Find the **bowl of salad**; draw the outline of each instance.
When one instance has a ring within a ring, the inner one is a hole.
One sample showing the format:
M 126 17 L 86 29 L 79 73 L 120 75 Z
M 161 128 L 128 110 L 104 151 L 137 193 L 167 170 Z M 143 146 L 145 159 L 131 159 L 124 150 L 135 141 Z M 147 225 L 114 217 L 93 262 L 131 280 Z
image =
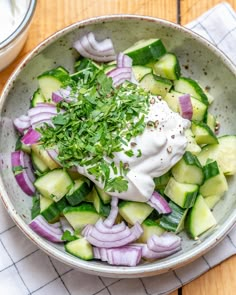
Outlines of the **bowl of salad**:
M 216 245 L 234 225 L 236 220 L 236 198 L 235 183 L 236 163 L 236 128 L 234 122 L 236 106 L 236 70 L 224 54 L 198 35 L 178 25 L 160 19 L 130 15 L 117 15 L 100 17 L 79 22 L 54 34 L 32 51 L 13 73 L 5 87 L 0 102 L 1 125 L 0 132 L 0 192 L 1 198 L 10 215 L 25 235 L 51 256 L 82 271 L 98 275 L 114 277 L 140 277 L 162 273 L 182 266 L 194 260 Z

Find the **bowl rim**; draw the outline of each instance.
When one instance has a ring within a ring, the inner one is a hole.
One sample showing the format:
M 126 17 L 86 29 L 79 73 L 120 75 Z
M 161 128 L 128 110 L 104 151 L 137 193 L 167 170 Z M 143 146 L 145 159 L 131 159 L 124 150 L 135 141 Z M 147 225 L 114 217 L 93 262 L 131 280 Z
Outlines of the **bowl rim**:
M 20 36 L 23 31 L 27 28 L 30 23 L 32 19 L 36 8 L 37 0 L 30 0 L 28 6 L 27 10 L 22 20 L 14 31 L 5 39 L 1 42 L 0 43 L 0 50 L 2 50 L 4 49 L 10 44 L 19 36 Z
M 189 250 L 185 253 L 183 253 L 176 257 L 168 257 L 168 259 L 158 260 L 150 264 L 143 264 L 133 267 L 112 266 L 107 264 L 97 263 L 89 261 L 84 261 L 60 250 L 33 232 L 16 211 L 4 187 L 3 179 L 0 176 L 0 197 L 9 214 L 15 223 L 28 238 L 40 248 L 49 255 L 60 261 L 85 272 L 96 275 L 101 275 L 111 277 L 129 278 L 149 276 L 164 273 L 168 271 L 173 270 L 191 262 L 204 254 L 216 245 L 220 241 L 221 241 L 236 223 L 236 209 L 231 213 L 221 227 L 215 231 L 194 249 Z M 207 47 L 218 56 L 231 72 L 236 76 L 236 68 L 229 58 L 216 47 L 201 36 L 178 24 L 165 20 L 159 18 L 139 15 L 125 14 L 114 14 L 90 18 L 74 23 L 56 32 L 44 40 L 29 53 L 21 62 L 11 75 L 6 84 L 1 95 L 0 102 L 0 112 L 1 112 L 5 101 L 14 81 L 20 72 L 31 59 L 52 43 L 59 38 L 72 31 L 81 27 L 92 24 L 101 23 L 105 21 L 119 21 L 128 19 L 141 20 L 157 23 L 172 27 L 174 29 L 182 30 L 188 35 L 198 40 L 203 46 Z

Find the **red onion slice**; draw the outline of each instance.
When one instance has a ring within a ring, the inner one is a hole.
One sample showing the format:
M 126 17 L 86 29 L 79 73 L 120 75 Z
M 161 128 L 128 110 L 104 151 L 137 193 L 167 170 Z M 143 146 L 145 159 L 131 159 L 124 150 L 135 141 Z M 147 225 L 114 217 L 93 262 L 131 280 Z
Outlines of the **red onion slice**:
M 31 126 L 30 122 L 30 118 L 27 116 L 23 115 L 18 118 L 14 119 L 15 120 L 13 122 L 15 127 L 22 135 L 26 129 L 27 129 Z
M 126 67 L 131 68 L 132 66 L 132 59 L 128 56 L 121 52 L 117 55 L 117 67 L 120 68 Z
M 52 242 L 63 242 L 62 239 L 62 232 L 58 227 L 57 229 L 49 224 L 41 215 L 38 215 L 37 217 L 32 220 L 29 224 L 29 227 L 35 232 L 42 237 L 43 237 Z
M 191 120 L 193 115 L 193 109 L 190 95 L 189 94 L 185 94 L 179 97 L 180 113 L 183 118 Z
M 105 224 L 105 220 L 104 223 L 102 219 L 99 219 L 95 225 L 96 228 L 99 232 L 107 234 L 109 233 L 114 234 L 114 233 L 118 233 L 125 230 L 126 226 L 127 225 L 123 222 L 122 222 L 118 224 L 113 225 L 112 227 L 107 227 Z
M 59 160 L 58 161 L 58 156 L 59 154 L 57 150 L 55 149 L 47 149 L 47 152 L 49 155 L 55 162 L 61 166 L 62 166 Z
M 74 234 L 74 230 L 73 229 L 65 217 L 61 217 L 60 220 L 60 224 L 63 231 L 63 232 L 68 231 L 73 235 Z
M 35 188 L 32 182 L 33 176 L 33 172 L 32 167 L 30 163 L 30 156 L 22 151 L 16 151 L 11 153 L 11 163 L 15 178 L 17 182 L 20 187 L 26 194 L 30 196 L 34 195 L 35 191 Z M 14 171 L 14 168 L 22 167 L 22 171 Z
M 58 114 L 57 109 L 57 107 L 55 106 L 49 106 L 45 105 L 47 106 L 37 106 L 28 110 L 28 116 L 31 118 L 42 113 L 48 113 L 56 115 Z
M 122 67 L 124 68 L 118 68 L 114 69 L 107 73 L 107 76 L 112 78 L 114 87 L 115 86 L 118 86 L 127 80 L 130 81 L 131 81 L 132 73 L 132 69 L 127 67 Z
M 172 250 L 168 250 L 161 252 L 155 252 L 149 249 L 147 245 L 143 245 L 145 246 L 142 249 L 142 257 L 146 259 L 158 259 L 166 257 L 171 255 L 179 251 L 180 249 L 181 251 L 181 246 L 177 247 L 176 248 Z
M 26 145 L 31 145 L 37 142 L 38 142 L 41 137 L 41 134 L 35 130 L 31 128 L 30 128 L 24 136 L 22 137 L 21 142 Z
M 104 225 L 109 228 L 111 228 L 114 224 L 118 214 L 118 198 L 113 196 L 111 202 L 111 209 L 109 215 L 105 221 L 104 220 Z
M 105 41 L 98 42 L 96 41 L 94 36 L 91 32 L 89 35 L 85 35 L 75 42 L 74 43 L 73 47 L 84 57 L 86 57 L 99 62 L 108 62 L 114 60 L 115 60 L 116 57 L 111 40 L 110 39 L 106 39 L 107 41 L 103 40 Z
M 30 118 L 31 124 L 32 125 L 37 125 L 39 123 L 44 123 L 46 121 L 50 121 L 57 113 L 56 114 L 52 113 L 39 113 L 35 115 Z
M 161 196 L 158 192 L 154 191 L 151 197 L 147 203 L 152 207 L 157 210 L 160 214 L 167 214 L 172 212 L 172 211 L 168 203 L 165 199 L 165 198 Z

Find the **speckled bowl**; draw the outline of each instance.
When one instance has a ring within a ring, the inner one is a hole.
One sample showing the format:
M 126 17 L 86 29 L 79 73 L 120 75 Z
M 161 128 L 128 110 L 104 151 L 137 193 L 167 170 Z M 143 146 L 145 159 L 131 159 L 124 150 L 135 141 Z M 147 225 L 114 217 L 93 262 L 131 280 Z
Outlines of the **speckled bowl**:
M 17 134 L 13 127 L 12 120 L 26 112 L 29 106 L 30 97 L 37 87 L 37 77 L 40 73 L 56 66 L 61 65 L 72 71 L 76 53 L 71 48 L 73 41 L 77 39 L 84 34 L 93 31 L 98 39 L 112 38 L 117 51 L 125 49 L 137 40 L 158 37 L 162 39 L 168 50 L 176 53 L 181 62 L 183 75 L 190 76 L 199 81 L 203 87 L 210 86 L 210 93 L 215 97 L 215 101 L 210 111 L 217 115 L 221 123 L 221 134 L 236 134 L 235 114 L 236 110 L 236 70 L 228 59 L 218 50 L 199 36 L 184 28 L 170 22 L 153 18 L 127 15 L 101 17 L 87 20 L 77 23 L 54 34 L 32 51 L 13 73 L 5 87 L 0 102 L 1 127 L 0 132 L 0 168 L 0 194 L 4 204 L 10 215 L 25 235 L 47 253 L 57 259 L 74 267 L 91 274 L 114 277 L 140 277 L 163 273 L 189 263 L 206 252 L 218 243 L 231 228 L 235 224 L 236 218 L 235 178 L 229 179 L 229 190 L 223 199 L 214 209 L 214 214 L 218 222 L 218 227 L 204 235 L 197 241 L 190 240 L 184 233 L 181 234 L 183 241 L 183 249 L 174 255 L 158 261 L 143 264 L 136 267 L 115 267 L 95 261 L 84 261 L 65 253 L 63 246 L 53 244 L 40 237 L 31 230 L 27 224 L 30 220 L 31 198 L 25 195 L 18 186 L 11 171 L 10 162 L 10 154 L 14 149 Z

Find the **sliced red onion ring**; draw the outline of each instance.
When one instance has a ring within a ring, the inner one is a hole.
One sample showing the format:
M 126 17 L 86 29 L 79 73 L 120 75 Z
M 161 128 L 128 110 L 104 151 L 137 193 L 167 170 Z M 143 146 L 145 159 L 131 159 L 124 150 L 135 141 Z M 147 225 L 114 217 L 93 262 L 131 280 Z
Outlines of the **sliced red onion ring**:
M 111 234 L 118 233 L 125 230 L 126 226 L 127 225 L 123 222 L 122 222 L 118 224 L 113 225 L 112 227 L 107 227 L 105 224 L 105 220 L 104 223 L 102 219 L 99 219 L 95 225 L 96 228 L 99 232 L 107 234 Z
M 56 115 L 58 114 L 57 109 L 57 107 L 52 105 L 51 106 L 47 106 L 48 105 L 44 106 L 37 106 L 28 110 L 28 116 L 31 118 L 42 113 L 48 113 Z
M 117 67 L 120 68 L 126 67 L 131 68 L 132 66 L 132 59 L 128 56 L 121 52 L 117 55 Z
M 154 191 L 151 197 L 147 203 L 152 207 L 157 210 L 160 214 L 167 214 L 172 212 L 172 211 L 168 203 L 165 199 L 165 198 L 161 196 L 158 192 Z
M 106 234 L 98 232 L 95 227 L 89 228 L 91 229 L 86 229 L 86 235 L 85 235 L 88 241 L 94 246 L 102 248 L 114 248 L 124 246 L 136 240 L 140 237 L 143 232 L 143 231 L 139 223 L 136 223 L 131 229 L 127 230 L 126 231 L 124 235 L 120 233 L 116 235 L 116 240 L 113 233 L 111 236 L 110 234 L 111 238 L 109 241 L 109 234 Z M 84 235 L 84 230 L 83 233 Z M 128 232 L 129 234 L 126 233 Z
M 50 121 L 52 117 L 53 117 L 57 114 L 49 113 L 39 113 L 35 115 L 30 118 L 31 124 L 32 125 L 37 125 L 39 123 L 44 123 L 46 121 Z
M 69 223 L 65 217 L 61 217 L 60 220 L 61 227 L 63 231 L 63 232 L 68 231 L 72 234 L 74 234 L 74 231 L 72 227 Z
M 51 107 L 55 107 L 55 105 L 51 103 L 45 103 L 39 102 L 41 103 L 37 103 L 36 107 L 47 107 L 45 106 Z
M 30 118 L 28 116 L 24 115 L 23 115 L 18 118 L 14 119 L 13 124 L 14 122 L 14 125 L 18 131 L 22 134 L 23 134 L 25 130 L 29 128 L 31 126 L 30 122 Z
M 179 97 L 180 113 L 183 118 L 191 120 L 193 115 L 193 109 L 190 95 L 189 94 L 185 94 Z
M 166 257 L 171 255 L 179 251 L 180 249 L 181 251 L 181 246 L 177 247 L 173 250 L 168 250 L 160 252 L 155 252 L 149 249 L 147 245 L 144 245 L 143 249 L 142 247 L 142 257 L 146 259 L 158 259 Z
M 21 142 L 26 145 L 31 145 L 37 142 L 41 138 L 41 134 L 35 130 L 31 128 L 30 128 L 24 136 L 22 137 Z
M 131 81 L 132 73 L 132 69 L 127 67 L 122 67 L 124 68 L 118 68 L 114 69 L 107 73 L 107 76 L 112 78 L 114 87 L 115 86 L 118 86 L 127 80 L 130 81 Z
M 71 87 L 68 86 L 67 88 L 62 88 L 52 93 L 52 101 L 56 103 L 58 103 L 63 100 L 69 103 L 71 102 L 75 102 L 77 100 L 76 95 L 74 92 L 72 95 L 72 91 Z
M 62 239 L 62 230 L 61 232 L 60 228 L 56 228 L 52 226 L 40 215 L 37 216 L 37 217 L 32 220 L 29 224 L 29 227 L 38 234 L 42 237 L 43 237 L 52 242 L 63 242 Z
M 58 159 L 58 154 L 59 154 L 57 150 L 55 149 L 47 149 L 47 152 L 52 159 L 58 164 L 61 166 L 62 166 L 59 160 Z
M 30 162 L 30 158 L 28 154 L 27 154 L 22 151 L 16 151 L 11 153 L 11 160 L 12 168 L 14 172 L 15 178 L 17 182 L 20 187 L 26 194 L 30 196 L 34 195 L 35 191 L 35 188 L 32 182 L 34 181 L 32 166 Z M 22 166 L 22 171 L 14 171 L 14 168 L 21 168 Z
M 109 215 L 105 221 L 104 220 L 104 225 L 109 228 L 111 228 L 114 224 L 118 214 L 118 198 L 113 196 L 111 202 L 111 209 Z
M 113 265 L 134 266 L 138 265 L 141 259 L 142 255 L 142 248 L 134 247 L 130 245 L 125 246 L 117 248 L 99 248 L 93 247 L 94 255 L 95 255 L 97 259 L 101 259 L 102 261 L 106 261 L 110 264 Z
M 86 57 L 99 62 L 108 62 L 114 60 L 115 60 L 116 56 L 113 47 L 113 45 L 111 49 L 110 43 L 112 44 L 110 39 L 107 39 L 108 41 L 97 42 L 94 37 L 92 33 L 90 33 L 90 36 L 86 35 L 82 37 L 73 44 L 74 48 L 84 57 Z

